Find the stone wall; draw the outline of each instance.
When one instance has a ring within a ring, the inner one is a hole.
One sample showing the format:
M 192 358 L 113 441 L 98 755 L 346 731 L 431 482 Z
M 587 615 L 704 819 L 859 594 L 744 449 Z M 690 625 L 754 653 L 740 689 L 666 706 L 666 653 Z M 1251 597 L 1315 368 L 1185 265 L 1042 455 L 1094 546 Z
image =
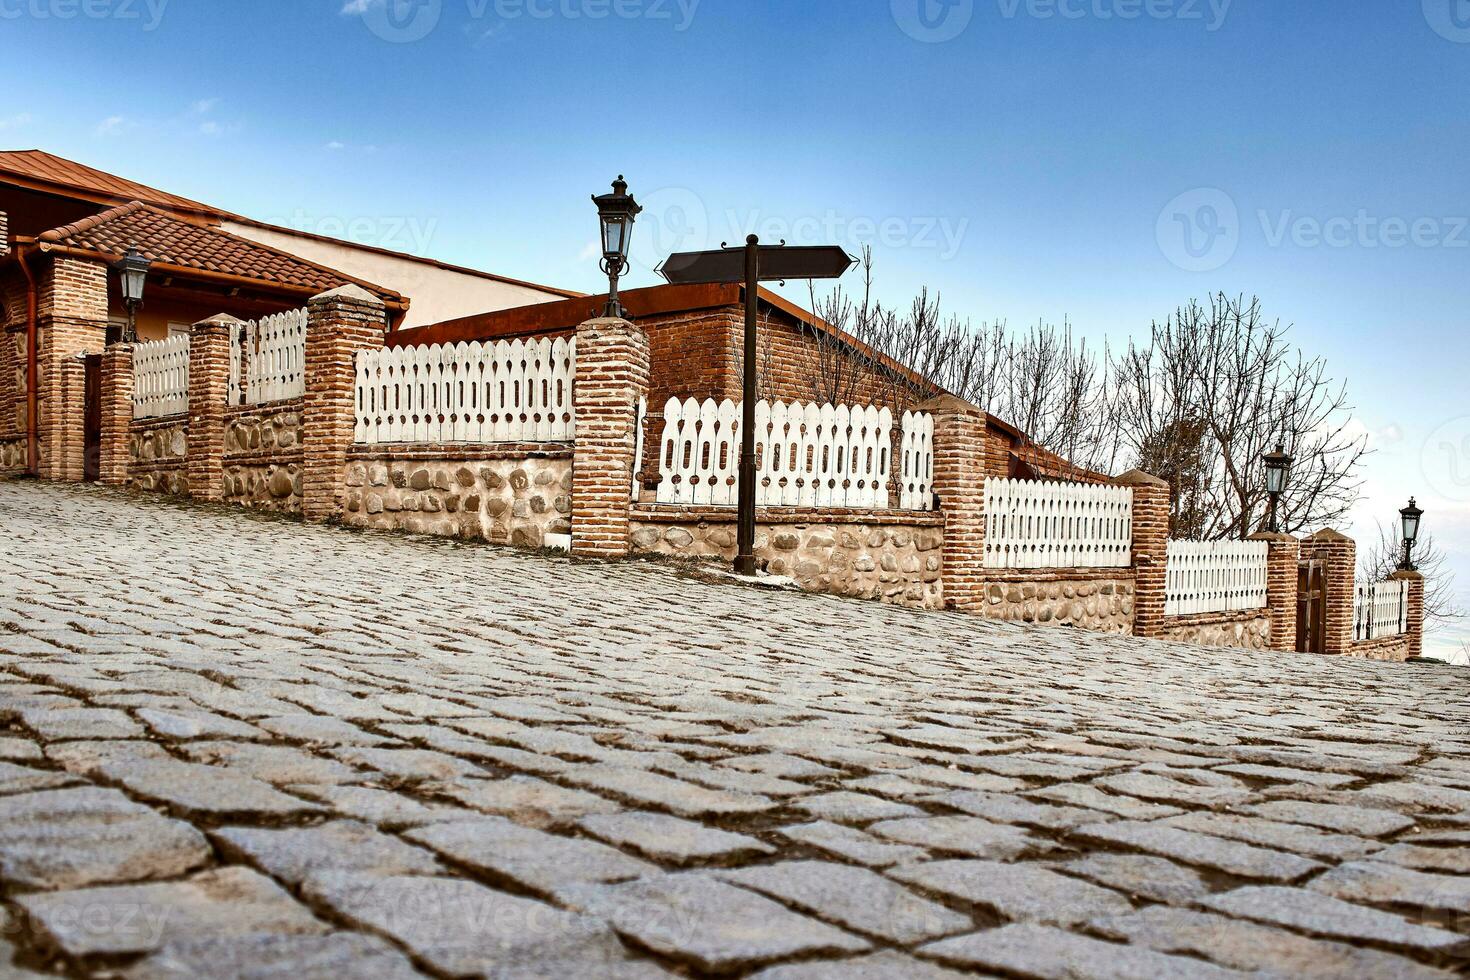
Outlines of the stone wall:
M 343 521 L 350 526 L 477 539 L 531 549 L 546 546 L 546 535 L 568 535 L 571 531 L 572 454 L 570 448 L 527 450 L 462 447 L 454 454 L 407 449 L 385 452 L 378 446 L 371 453 L 356 449 L 349 458 L 344 475 L 345 495 Z
M 24 438 L 0 440 L 0 473 L 11 474 L 25 472 L 27 465 L 27 443 Z
M 1135 606 L 1135 587 L 1131 569 L 993 570 L 987 572 L 984 605 L 976 611 L 989 618 L 1010 621 L 1071 626 L 1093 631 L 1129 634 L 1133 633 Z
M 941 608 L 944 530 L 941 515 L 890 511 L 814 511 L 788 508 L 760 508 L 757 517 L 756 558 L 770 574 L 788 576 L 805 590 L 924 608 Z M 731 562 L 735 556 L 737 526 L 733 509 L 642 506 L 633 507 L 630 526 L 631 549 L 636 553 L 653 553 L 679 558 L 716 558 Z
M 227 408 L 224 427 L 223 500 L 247 507 L 296 514 L 301 513 L 302 477 L 301 399 L 265 405 Z
M 1157 638 L 1207 647 L 1224 647 L 1255 650 L 1271 649 L 1272 621 L 1269 609 L 1254 610 L 1165 617 L 1162 629 Z
M 179 494 L 188 492 L 186 464 L 188 422 L 186 416 L 176 415 L 155 419 L 134 420 L 129 426 L 129 462 L 128 485 L 136 489 Z
M 1345 655 L 1350 657 L 1380 661 L 1402 663 L 1411 656 L 1410 639 L 1408 635 L 1389 636 L 1376 639 L 1350 642 Z

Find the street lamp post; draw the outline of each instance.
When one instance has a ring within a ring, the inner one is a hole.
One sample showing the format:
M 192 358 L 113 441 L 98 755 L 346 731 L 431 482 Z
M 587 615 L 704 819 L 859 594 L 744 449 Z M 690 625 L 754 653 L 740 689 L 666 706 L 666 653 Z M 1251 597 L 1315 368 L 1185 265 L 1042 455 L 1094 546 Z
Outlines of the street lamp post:
M 130 344 L 137 342 L 136 325 L 136 311 L 141 306 L 147 274 L 152 263 L 134 247 L 130 247 L 128 253 L 121 259 L 116 262 L 114 267 L 119 273 L 122 298 L 127 311 L 127 323 L 121 338 L 122 342 Z
M 1269 499 L 1269 531 L 1274 534 L 1279 533 L 1278 502 L 1288 482 L 1294 458 L 1286 452 L 1284 444 L 1278 444 L 1276 450 L 1263 456 L 1266 469 L 1266 482 Z
M 628 186 L 623 176 L 619 176 L 612 186 L 614 192 L 592 198 L 598 207 L 603 255 L 601 269 L 609 276 L 609 298 L 603 315 L 610 318 L 627 318 L 618 298 L 618 280 L 626 268 L 629 242 L 633 225 L 642 208 L 627 191 Z
M 1411 498 L 1408 506 L 1400 511 L 1402 533 L 1404 545 L 1404 557 L 1399 567 L 1400 571 L 1417 571 L 1412 559 L 1412 551 L 1417 540 L 1423 511 L 1417 507 L 1415 498 Z

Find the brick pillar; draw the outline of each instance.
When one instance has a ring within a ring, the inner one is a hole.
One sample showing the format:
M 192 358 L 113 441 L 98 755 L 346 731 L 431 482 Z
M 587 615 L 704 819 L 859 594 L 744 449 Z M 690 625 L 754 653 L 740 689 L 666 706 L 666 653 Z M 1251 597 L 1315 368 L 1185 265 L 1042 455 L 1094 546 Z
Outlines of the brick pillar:
M 625 557 L 629 550 L 628 532 L 633 474 L 638 465 L 635 456 L 638 401 L 647 395 L 650 376 L 650 346 L 645 330 L 626 320 L 600 317 L 577 326 L 574 400 L 576 414 L 572 506 L 572 552 L 577 556 L 611 559 Z
M 1407 658 L 1423 657 L 1424 620 L 1425 616 L 1425 581 L 1421 573 L 1414 571 L 1398 571 L 1391 576 L 1391 580 L 1403 580 L 1409 583 L 1406 638 L 1407 642 Z
M 1171 489 L 1165 481 L 1136 469 L 1114 479 L 1115 485 L 1131 487 L 1133 495 L 1132 534 L 1132 550 L 1135 581 L 1134 612 L 1134 635 L 1142 637 L 1158 637 L 1163 635 L 1167 586 L 1167 547 L 1170 529 Z
M 79 392 L 71 396 L 68 363 L 75 360 L 77 354 L 104 350 L 108 310 L 107 266 L 100 262 L 57 256 L 40 273 L 38 287 L 38 400 L 39 476 L 55 479 L 82 479 L 81 449 L 84 438 L 84 380 L 78 383 Z
M 112 486 L 127 486 L 130 462 L 129 438 L 133 411 L 134 376 L 133 371 L 133 345 L 113 344 L 104 350 L 102 357 L 101 378 L 101 433 L 99 459 L 99 482 Z
M 223 499 L 224 418 L 228 395 L 231 336 L 243 322 L 229 315 L 222 314 L 192 325 L 190 332 L 188 395 L 188 435 L 185 467 L 189 494 L 197 499 L 216 502 Z
M 60 383 L 56 391 L 57 416 L 66 422 L 53 436 L 57 441 L 53 447 L 51 478 L 73 482 L 84 481 L 85 463 L 85 362 L 80 356 L 70 356 L 60 363 Z
M 382 347 L 386 331 L 385 308 L 383 302 L 357 285 L 349 284 L 311 298 L 308 304 L 304 372 L 306 388 L 302 413 L 303 473 L 302 517 L 310 521 L 326 521 L 341 515 L 345 459 L 355 437 L 355 358 L 358 351 Z
M 1323 651 L 1328 655 L 1346 655 L 1350 649 L 1353 639 L 1356 569 L 1356 546 L 1353 540 L 1332 529 L 1325 529 L 1310 536 L 1302 546 L 1302 554 L 1326 561 L 1324 581 L 1325 589 L 1324 599 L 1326 624 Z
M 1297 632 L 1297 592 L 1301 551 L 1300 541 L 1286 534 L 1259 533 L 1251 536 L 1250 540 L 1268 542 L 1267 604 L 1271 619 L 1270 650 L 1292 654 L 1296 650 Z
M 922 403 L 916 410 L 930 413 L 934 419 L 933 442 L 934 477 L 932 486 L 944 518 L 943 566 L 941 580 L 945 608 L 979 613 L 984 607 L 985 575 L 985 483 L 987 472 L 987 427 L 985 411 L 953 395 L 942 395 Z

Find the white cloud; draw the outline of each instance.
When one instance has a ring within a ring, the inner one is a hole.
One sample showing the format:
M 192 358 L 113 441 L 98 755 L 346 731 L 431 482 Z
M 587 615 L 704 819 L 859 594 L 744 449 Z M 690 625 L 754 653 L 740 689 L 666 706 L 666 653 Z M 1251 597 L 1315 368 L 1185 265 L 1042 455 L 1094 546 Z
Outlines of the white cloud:
M 195 115 L 206 115 L 213 111 L 221 102 L 220 98 L 215 97 L 198 100 L 192 103 L 190 111 Z
M 124 116 L 117 115 L 106 118 L 95 127 L 95 135 L 102 137 L 117 135 L 132 127 L 132 123 Z
M 583 262 L 600 257 L 602 253 L 601 245 L 594 239 L 586 244 L 584 248 L 579 254 L 578 261 Z
M 345 144 L 336 140 L 326 143 L 325 149 L 332 151 L 340 151 L 346 148 Z
M 33 120 L 29 113 L 20 113 L 7 117 L 0 118 L 0 131 L 21 127 L 27 125 Z
M 340 12 L 344 16 L 355 16 L 364 14 L 368 10 L 382 1 L 380 0 L 346 0 Z

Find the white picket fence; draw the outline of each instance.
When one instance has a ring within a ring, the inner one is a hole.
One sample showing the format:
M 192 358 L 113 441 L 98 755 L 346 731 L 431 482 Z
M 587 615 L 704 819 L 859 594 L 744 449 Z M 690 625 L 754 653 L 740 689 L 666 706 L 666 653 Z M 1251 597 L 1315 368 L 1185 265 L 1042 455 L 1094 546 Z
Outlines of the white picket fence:
M 1355 640 L 1365 640 L 1402 635 L 1407 632 L 1408 620 L 1408 581 L 1381 581 L 1370 585 L 1357 584 L 1354 607 L 1353 635 Z
M 1165 614 L 1171 616 L 1258 609 L 1267 607 L 1268 563 L 1269 543 L 1264 541 L 1171 541 L 1167 548 L 1166 599 Z
M 756 406 L 757 505 L 808 508 L 885 509 L 890 506 L 889 483 L 892 464 L 892 411 L 879 407 L 761 401 Z M 672 398 L 665 404 L 657 503 L 726 506 L 737 504 L 741 408 L 740 402 Z M 906 495 L 900 505 L 908 509 L 927 509 L 932 475 L 932 417 L 907 412 L 904 426 L 920 428 L 927 424 L 929 437 L 914 437 L 914 459 L 905 463 L 923 492 Z M 912 502 L 923 498 L 923 508 Z
M 992 478 L 985 483 L 985 565 L 990 568 L 1129 567 L 1132 562 L 1132 495 L 1131 488 Z
M 355 441 L 359 443 L 512 442 L 562 442 L 574 439 L 573 387 L 575 374 L 575 339 L 539 339 L 384 348 L 357 354 Z
M 928 413 L 905 412 L 903 416 L 900 446 L 901 475 L 899 508 L 905 510 L 930 510 L 933 505 L 934 458 L 933 451 L 933 417 Z
M 246 322 L 232 334 L 228 398 L 231 405 L 247 404 L 256 405 L 302 397 L 305 391 L 304 369 L 307 309 L 300 308 Z
M 133 418 L 161 417 L 187 412 L 188 405 L 190 336 L 186 334 L 177 334 L 162 340 L 137 343 L 133 352 Z

